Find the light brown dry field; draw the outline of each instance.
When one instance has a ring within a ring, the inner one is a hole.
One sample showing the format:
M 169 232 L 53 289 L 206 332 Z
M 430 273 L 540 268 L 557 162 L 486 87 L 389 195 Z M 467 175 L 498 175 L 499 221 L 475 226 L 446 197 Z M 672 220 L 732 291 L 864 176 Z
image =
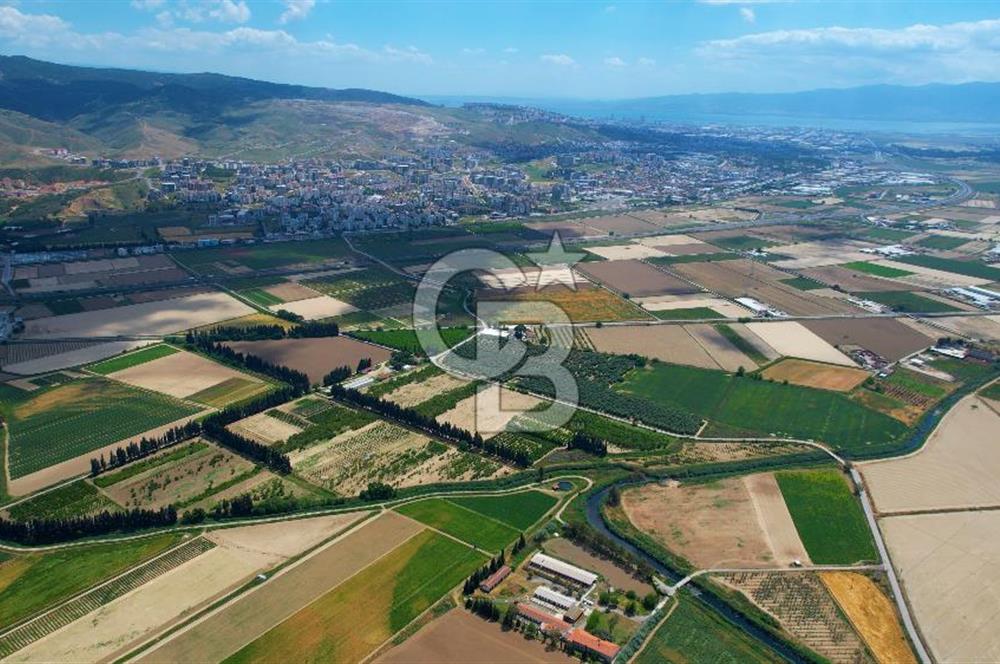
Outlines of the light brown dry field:
M 668 485 L 650 484 L 622 492 L 622 505 L 630 521 L 638 528 L 654 537 L 667 548 L 686 558 L 699 569 L 718 567 L 740 567 L 763 568 L 788 565 L 794 559 L 809 560 L 796 554 L 804 550 L 785 507 L 784 516 L 776 508 L 772 493 L 778 489 L 772 475 L 773 490 L 755 499 L 753 492 L 768 488 L 742 478 L 728 478 L 704 484 Z M 776 558 L 775 546 L 782 552 L 796 551 L 792 557 Z M 768 533 L 763 528 L 774 523 L 779 532 Z M 782 524 L 782 517 L 787 519 L 787 525 Z
M 321 295 L 318 292 L 297 282 L 291 281 L 286 281 L 279 284 L 268 286 L 263 288 L 264 291 L 281 299 L 286 303 L 313 298 Z
M 737 371 L 741 366 L 745 369 L 751 369 L 757 366 L 753 360 L 738 349 L 713 326 L 709 324 L 691 324 L 683 326 L 686 332 L 705 350 L 721 369 L 728 371 Z
M 376 366 L 388 360 L 392 352 L 384 348 L 342 336 L 337 337 L 230 342 L 228 345 L 238 352 L 253 354 L 273 363 L 279 364 L 306 373 L 312 383 L 319 383 L 326 374 L 335 369 L 346 365 L 353 370 L 361 358 L 370 358 Z
M 659 453 L 655 454 L 655 461 L 664 465 L 671 465 L 727 461 L 733 461 L 770 456 L 776 456 L 812 450 L 804 445 L 786 444 L 758 443 L 717 443 L 684 441 L 678 449 L 667 454 Z
M 882 514 L 920 510 L 995 507 L 1000 506 L 1000 484 L 995 480 L 1000 472 L 1000 416 L 975 394 L 961 399 L 943 418 L 920 450 L 905 457 L 867 462 L 860 465 L 876 509 Z
M 270 310 L 277 312 L 283 310 L 302 316 L 305 320 L 309 321 L 341 315 L 357 311 L 357 307 L 327 295 L 318 295 L 313 297 L 271 306 Z
M 716 252 L 715 248 L 689 235 L 678 233 L 645 237 L 638 239 L 637 242 L 646 246 L 658 247 L 670 253 L 668 247 L 678 246 L 697 245 L 704 246 L 709 252 Z
M 409 383 L 398 388 L 382 397 L 403 407 L 412 407 L 420 404 L 437 395 L 459 388 L 468 382 L 446 373 L 442 373 L 427 380 Z
M 717 369 L 718 365 L 704 348 L 680 325 L 656 325 L 646 326 L 639 325 L 635 326 L 592 328 L 585 330 L 586 336 L 597 351 L 606 353 L 619 354 L 633 353 L 666 362 L 712 369 Z
M 706 297 L 702 294 L 694 294 L 692 295 L 671 295 L 644 297 L 636 300 L 645 309 L 649 311 L 666 311 L 691 308 L 709 308 L 724 317 L 735 318 L 751 315 L 750 310 L 728 300 L 715 297 Z
M 240 456 L 210 444 L 208 447 L 178 461 L 153 468 L 105 488 L 103 492 L 119 504 L 128 508 L 158 509 L 169 504 L 177 504 L 203 494 L 227 481 L 250 473 L 254 468 L 254 464 Z
M 576 660 L 563 651 L 547 647 L 537 640 L 528 640 L 515 631 L 503 631 L 497 623 L 490 623 L 463 610 L 455 609 L 430 623 L 404 642 L 374 660 L 375 664 L 466 664 L 473 662 L 488 664 L 511 664 L 515 663 L 536 664 L 569 664 Z
M 109 310 L 64 315 L 27 321 L 23 338 L 84 337 L 105 337 L 147 335 L 162 335 L 254 313 L 252 308 L 223 293 L 205 293 L 182 298 L 117 307 Z
M 664 251 L 654 247 L 636 243 L 629 243 L 619 245 L 586 247 L 586 251 L 599 256 L 608 261 L 639 260 L 652 257 L 661 257 L 667 255 Z
M 759 473 L 742 477 L 749 492 L 761 529 L 776 560 L 779 564 L 786 566 L 796 561 L 808 564 L 810 559 L 802 543 L 776 480 L 772 473 Z
M 852 270 L 837 266 L 826 266 L 801 270 L 802 275 L 819 281 L 830 286 L 838 286 L 849 292 L 887 292 L 907 290 L 912 291 L 924 290 L 902 282 L 876 277 Z
M 847 392 L 852 390 L 868 378 L 869 374 L 863 370 L 796 359 L 788 358 L 766 368 L 762 373 L 764 377 L 778 382 L 787 381 L 792 384 L 836 391 Z
M 731 207 L 718 206 L 710 207 L 696 207 L 685 209 L 670 208 L 663 210 L 647 210 L 637 211 L 632 214 L 659 226 L 696 225 L 703 225 L 710 222 L 723 222 L 746 221 L 755 219 L 757 215 L 746 210 L 738 210 Z
M 627 591 L 632 589 L 641 597 L 654 590 L 652 586 L 639 580 L 609 560 L 598 557 L 568 539 L 561 537 L 554 537 L 545 541 L 542 547 L 546 553 L 588 570 L 599 574 L 614 588 Z
M 585 218 L 581 221 L 588 226 L 604 233 L 616 235 L 653 232 L 659 229 L 656 225 L 639 217 L 627 214 Z
M 112 373 L 107 377 L 132 385 L 179 398 L 185 398 L 231 379 L 239 379 L 258 384 L 262 390 L 266 387 L 261 381 L 253 377 L 193 353 L 182 351 Z
M 226 427 L 231 431 L 266 445 L 270 445 L 287 440 L 291 436 L 302 431 L 298 426 L 271 416 L 263 412 L 238 421 Z
M 768 363 L 783 356 L 772 347 L 761 337 L 752 331 L 744 323 L 727 323 L 728 327 L 745 341 L 752 346 L 766 358 Z
M 731 298 L 748 296 L 793 315 L 815 315 L 849 313 L 857 313 L 862 310 L 841 299 L 811 294 L 780 282 L 790 278 L 788 274 L 754 261 L 739 259 L 727 261 L 686 263 L 673 266 L 674 270 L 709 290 L 717 292 Z
M 939 662 L 1000 662 L 1000 634 L 996 622 L 1000 609 L 1000 511 L 968 511 L 950 513 L 897 516 L 880 520 L 880 525 L 916 620 L 933 657 Z
M 906 664 L 917 662 L 905 637 L 892 602 L 873 580 L 862 573 L 838 572 L 819 572 L 820 578 L 879 663 Z
M 643 297 L 669 294 L 676 295 L 696 293 L 700 290 L 685 281 L 652 266 L 637 260 L 610 260 L 606 261 L 578 264 L 577 269 L 591 279 L 621 293 L 626 293 L 632 297 Z
M 568 220 L 566 221 L 536 222 L 525 223 L 526 227 L 549 236 L 557 232 L 564 238 L 583 237 L 596 237 L 606 235 L 606 232 L 585 225 L 582 220 Z
M 864 319 L 836 319 L 804 321 L 802 325 L 832 345 L 841 346 L 860 346 L 878 354 L 891 361 L 895 361 L 933 345 L 935 340 L 924 335 L 892 318 L 868 318 Z
M 19 651 L 11 661 L 38 662 L 111 661 L 219 598 L 256 574 L 327 539 L 359 519 L 364 513 L 357 512 L 296 521 L 215 531 L 206 537 L 217 543 L 216 547 L 141 586 L 137 589 Z
M 817 575 L 810 572 L 793 573 L 757 572 L 741 572 L 713 577 L 743 593 L 756 605 L 779 621 L 784 629 L 799 641 L 832 662 L 849 663 L 867 662 L 865 646 L 843 614 Z
M 385 512 L 276 574 L 269 581 L 242 595 L 138 658 L 138 662 L 219 662 L 343 582 L 424 529 L 421 524 L 393 512 Z
M 868 248 L 879 246 L 875 243 L 844 239 L 827 239 L 772 247 L 768 251 L 784 256 L 790 256 L 792 259 L 776 261 L 774 265 L 789 269 L 798 269 L 819 267 L 869 259 L 873 255 L 859 251 L 863 248 Z
M 541 324 L 547 322 L 563 322 L 562 316 L 554 317 L 549 304 L 555 305 L 573 322 L 614 321 L 651 319 L 650 315 L 635 304 L 622 298 L 606 289 L 579 282 L 575 291 L 563 285 L 544 287 L 538 290 L 531 288 L 516 289 L 507 293 L 493 290 L 479 290 L 478 297 L 480 302 L 499 301 L 503 303 L 500 312 L 489 317 L 505 323 Z
M 528 411 L 543 402 L 538 398 L 491 384 L 476 394 L 461 401 L 450 410 L 437 417 L 438 422 L 447 423 L 474 433 L 477 432 L 487 439 L 505 430 L 508 425 L 515 417 Z
M 781 355 L 852 367 L 856 366 L 853 361 L 822 338 L 808 329 L 801 323 L 795 321 L 747 322 L 746 327 Z
M 946 327 L 960 335 L 983 340 L 1000 341 L 1000 315 L 992 315 L 990 316 L 942 317 L 934 318 L 934 323 Z

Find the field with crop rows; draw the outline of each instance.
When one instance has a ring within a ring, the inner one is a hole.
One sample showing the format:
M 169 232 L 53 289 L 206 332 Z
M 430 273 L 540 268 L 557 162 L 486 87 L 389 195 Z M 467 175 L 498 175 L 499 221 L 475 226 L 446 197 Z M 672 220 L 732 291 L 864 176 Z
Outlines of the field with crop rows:
M 511 525 L 446 499 L 432 498 L 406 504 L 396 508 L 398 512 L 487 551 L 496 552 L 515 541 L 521 533 Z
M 557 498 L 547 493 L 534 490 L 498 496 L 456 496 L 448 499 L 453 503 L 474 511 L 523 531 L 529 528 L 557 503 Z
M 167 345 L 159 344 L 115 357 L 87 366 L 86 369 L 95 373 L 106 375 L 180 352 L 179 350 Z
M 415 288 L 414 283 L 380 267 L 370 267 L 359 270 L 348 272 L 341 275 L 329 276 L 303 282 L 308 287 L 362 309 L 378 309 L 411 302 Z
M 395 330 L 361 330 L 353 332 L 352 335 L 360 339 L 398 350 L 406 351 L 418 355 L 426 354 L 418 339 L 415 331 L 408 329 L 397 329 Z M 439 330 L 445 345 L 449 348 L 465 340 L 475 332 L 472 328 L 460 327 L 458 328 L 443 328 Z M 429 349 L 432 356 L 447 349 L 433 347 Z
M 102 494 L 92 485 L 84 481 L 78 481 L 34 497 L 6 510 L 11 518 L 17 520 L 27 520 L 33 518 L 56 519 L 93 514 L 105 511 L 119 511 L 119 506 Z

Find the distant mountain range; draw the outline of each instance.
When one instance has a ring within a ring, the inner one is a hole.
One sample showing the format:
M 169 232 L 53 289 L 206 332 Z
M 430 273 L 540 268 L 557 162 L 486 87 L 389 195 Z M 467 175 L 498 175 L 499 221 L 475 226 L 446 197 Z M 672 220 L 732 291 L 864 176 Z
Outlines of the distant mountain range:
M 822 120 L 854 120 L 887 123 L 1000 123 L 1000 83 L 969 83 L 956 85 L 934 84 L 915 87 L 888 85 L 876 85 L 843 89 L 825 89 L 801 92 L 764 94 L 746 93 L 692 94 L 605 101 L 564 99 L 428 97 L 432 102 L 453 103 L 465 101 L 494 101 L 534 106 L 579 117 L 600 118 L 614 117 L 673 122 L 717 122 L 736 121 L 743 123 L 777 124 L 784 121 L 788 124 L 823 124 Z

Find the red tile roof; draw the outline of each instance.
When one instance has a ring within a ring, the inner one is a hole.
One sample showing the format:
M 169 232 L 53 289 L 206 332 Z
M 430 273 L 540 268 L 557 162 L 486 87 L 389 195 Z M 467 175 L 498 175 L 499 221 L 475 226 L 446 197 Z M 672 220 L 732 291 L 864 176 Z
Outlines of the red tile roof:
M 518 603 L 517 606 L 518 613 L 525 617 L 541 624 L 544 630 L 551 628 L 558 629 L 561 633 L 571 628 L 570 624 L 529 604 L 523 603 Z
M 613 659 L 618 653 L 620 649 L 619 646 L 611 642 L 603 640 L 581 629 L 573 629 L 564 638 L 571 644 L 582 647 L 592 652 L 600 654 L 609 660 Z
M 504 565 L 491 575 L 480 583 L 480 587 L 485 591 L 488 592 L 495 588 L 499 583 L 511 573 L 511 567 Z

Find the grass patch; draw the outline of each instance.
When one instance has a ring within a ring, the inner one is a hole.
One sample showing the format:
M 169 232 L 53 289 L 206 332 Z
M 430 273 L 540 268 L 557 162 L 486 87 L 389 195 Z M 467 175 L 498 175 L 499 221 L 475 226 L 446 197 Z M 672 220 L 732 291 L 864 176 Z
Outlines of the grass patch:
M 711 244 L 717 246 L 733 251 L 748 251 L 758 249 L 764 249 L 778 244 L 774 242 L 754 236 L 748 235 L 740 235 L 731 237 L 717 238 L 710 240 Z
M 882 304 L 889 307 L 894 311 L 907 312 L 932 313 L 961 311 L 956 307 L 907 291 L 881 291 L 877 292 L 864 292 L 854 293 L 856 296 Z
M 902 277 L 915 274 L 909 271 L 864 261 L 856 261 L 843 264 L 842 267 L 852 270 L 880 277 L 891 278 Z
M 663 662 L 671 662 L 695 664 L 744 664 L 750 662 L 773 662 L 779 660 L 778 656 L 764 645 L 730 624 L 723 618 L 694 599 L 682 596 L 676 609 L 656 630 L 647 645 L 635 659 L 636 664 L 659 664 Z
M 1000 269 L 995 268 L 978 261 L 967 261 L 943 258 L 926 255 L 899 256 L 898 261 L 909 264 L 963 275 L 976 278 L 988 279 L 992 281 L 1000 281 Z
M 119 506 L 100 492 L 92 485 L 84 481 L 78 481 L 45 493 L 9 508 L 8 512 L 11 518 L 22 521 L 34 518 L 56 519 L 87 515 L 104 511 L 119 511 Z
M 695 307 L 688 308 L 653 311 L 649 311 L 652 315 L 661 320 L 696 320 L 726 318 L 727 317 L 708 307 Z
M 931 235 L 916 242 L 916 244 L 923 247 L 939 250 L 953 250 L 965 244 L 971 240 L 967 238 L 961 238 L 939 235 Z
M 0 627 L 5 627 L 26 618 L 162 552 L 180 540 L 180 534 L 164 534 L 142 539 L 58 550 L 51 553 L 14 556 L 0 566 Z
M 260 288 L 252 288 L 246 290 L 238 291 L 238 294 L 245 299 L 263 308 L 267 308 L 273 305 L 283 304 L 284 300 Z
M 419 342 L 415 331 L 410 329 L 397 329 L 393 330 L 360 330 L 352 332 L 351 336 L 367 341 L 398 350 L 406 351 L 421 356 L 426 354 Z M 466 327 L 458 327 L 456 328 L 443 328 L 439 330 L 446 347 L 450 348 L 467 339 L 474 334 L 474 330 Z M 431 348 L 430 352 L 435 355 L 447 349 L 445 348 Z
M 799 290 L 805 291 L 826 288 L 826 285 L 813 279 L 802 277 L 794 277 L 792 278 L 779 280 L 785 284 L 791 286 Z
M 996 381 L 979 392 L 981 396 L 991 400 L 1000 401 L 1000 381 Z
M 450 589 L 457 585 L 485 560 L 484 556 L 459 543 L 431 531 L 423 531 L 252 642 L 227 659 L 226 663 L 285 661 L 291 652 L 301 661 L 361 661 L 372 651 L 437 601 Z
M 115 472 L 101 474 L 92 480 L 95 485 L 102 488 L 111 486 L 153 468 L 175 462 L 208 448 L 208 444 L 198 441 L 173 450 L 168 453 L 154 456 L 134 462 Z
M 451 502 L 507 524 L 521 531 L 527 530 L 558 502 L 554 496 L 537 491 L 525 492 L 499 496 L 479 496 L 457 497 L 449 498 Z
M 813 563 L 820 564 L 851 564 L 861 561 L 876 561 L 878 557 L 868 526 L 860 505 L 840 471 L 835 469 L 819 469 L 798 471 L 784 471 L 774 474 L 800 537 Z
M 762 365 L 768 363 L 768 358 L 760 350 L 734 330 L 729 325 L 723 324 L 718 324 L 713 327 L 738 350 L 755 362 Z
M 316 443 L 329 440 L 346 431 L 359 429 L 376 420 L 375 416 L 363 411 L 355 410 L 331 403 L 330 406 L 322 411 L 307 417 L 314 425 L 292 436 L 279 447 L 284 452 L 308 447 Z
M 450 410 L 456 406 L 459 402 L 476 394 L 479 384 L 478 382 L 473 381 L 466 384 L 435 396 L 417 405 L 414 409 L 421 414 L 430 417 L 437 417 Z
M 106 375 L 178 353 L 177 349 L 167 345 L 159 344 L 128 353 L 84 367 L 90 371 L 102 375 Z
M 954 358 L 942 358 L 934 360 L 930 363 L 933 368 L 943 371 L 964 382 L 975 382 L 983 379 L 996 371 L 995 369 L 988 365 L 979 364 L 975 362 L 956 359 Z
M 822 440 L 840 449 L 859 450 L 889 446 L 906 432 L 906 426 L 883 414 L 867 409 L 840 393 L 737 376 L 718 371 L 656 362 L 647 368 L 633 371 L 617 386 L 619 390 L 650 401 L 686 409 L 714 423 L 730 429 L 765 436 L 773 433 L 797 438 Z
M 498 552 L 518 538 L 520 531 L 505 523 L 446 499 L 432 498 L 403 505 L 395 509 L 398 512 L 482 549 L 493 552 Z
M 220 409 L 230 405 L 250 398 L 268 390 L 269 386 L 264 383 L 234 376 L 227 379 L 218 384 L 191 395 L 187 399 Z
M 916 234 L 916 232 L 907 230 L 890 228 L 872 228 L 860 234 L 863 238 L 874 240 L 883 240 L 892 243 L 900 242 Z
M 266 270 L 292 265 L 322 263 L 348 255 L 350 251 L 341 238 L 286 242 L 203 249 L 182 252 L 179 256 L 183 263 L 199 273 L 207 273 L 218 272 L 217 263 L 248 267 L 253 270 Z

